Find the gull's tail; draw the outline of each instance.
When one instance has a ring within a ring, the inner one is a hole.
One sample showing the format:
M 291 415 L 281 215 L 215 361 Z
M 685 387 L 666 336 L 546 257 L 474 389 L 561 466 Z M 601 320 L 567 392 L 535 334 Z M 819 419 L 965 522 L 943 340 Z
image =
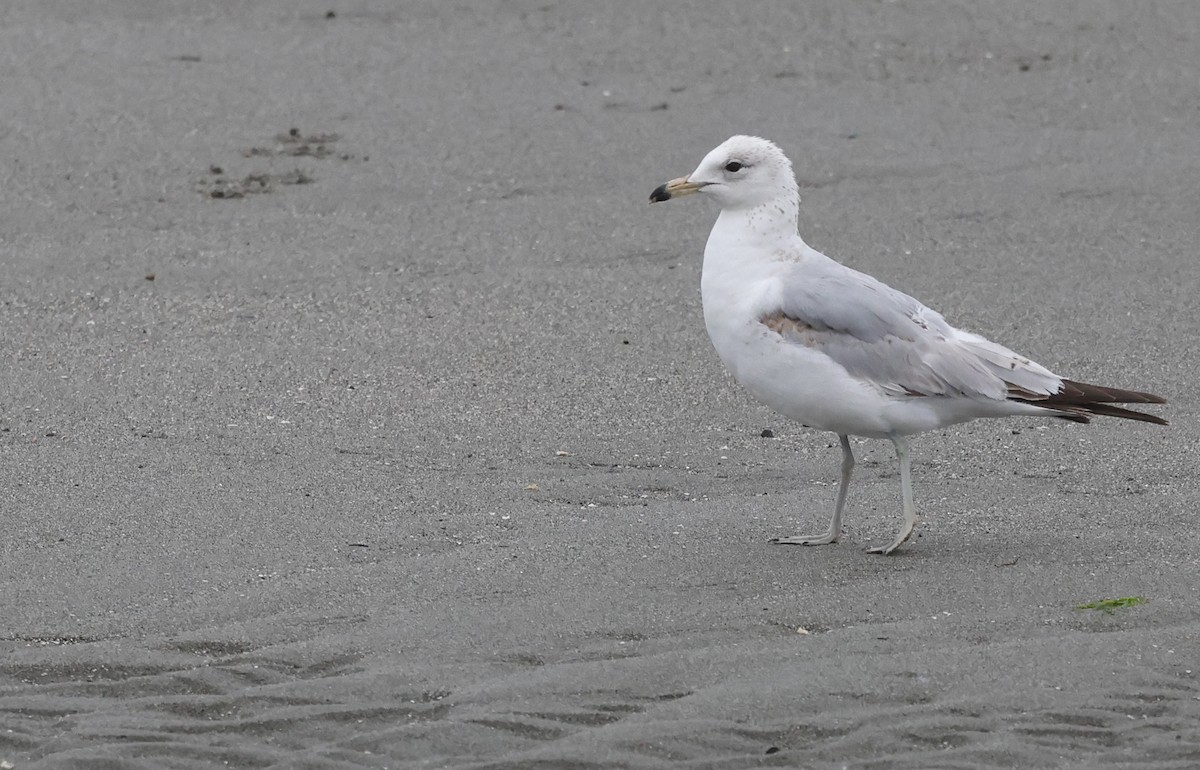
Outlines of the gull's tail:
M 1165 404 L 1167 399 L 1150 393 L 1099 386 L 1063 379 L 1060 392 L 1047 396 L 1039 395 L 1018 389 L 1010 395 L 1011 400 L 1027 403 L 1060 412 L 1059 417 L 1086 424 L 1091 416 L 1106 416 L 1147 422 L 1163 425 L 1168 424 L 1167 420 L 1154 415 L 1120 407 L 1114 404 Z

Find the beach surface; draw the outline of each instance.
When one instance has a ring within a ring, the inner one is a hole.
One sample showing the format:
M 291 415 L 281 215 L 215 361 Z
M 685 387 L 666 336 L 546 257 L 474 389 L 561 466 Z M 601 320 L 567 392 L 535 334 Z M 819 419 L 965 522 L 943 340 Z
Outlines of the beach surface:
M 1200 417 L 1200 261 L 1196 257 L 1200 132 L 1200 7 L 1191 2 L 966 5 L 948 1 L 669 4 L 76 0 L 11 0 L 0 14 L 0 768 L 14 768 L 966 768 L 1192 768 L 1200 766 Z M 698 290 L 701 252 L 717 211 L 699 198 L 648 207 L 647 196 L 735 132 L 768 136 L 792 157 L 802 192 L 801 233 L 813 247 L 916 296 L 948 317 L 1077 380 L 1161 393 L 1171 425 L 1015 419 L 972 423 L 912 440 L 919 533 L 892 558 L 865 554 L 900 525 L 899 476 L 890 443 L 854 440 L 859 461 L 841 544 L 815 548 L 769 546 L 768 539 L 825 528 L 841 461 L 835 436 L 808 431 L 753 402 L 721 367 L 704 331 Z M 1106 612 L 1080 605 L 1137 597 L 1143 602 Z

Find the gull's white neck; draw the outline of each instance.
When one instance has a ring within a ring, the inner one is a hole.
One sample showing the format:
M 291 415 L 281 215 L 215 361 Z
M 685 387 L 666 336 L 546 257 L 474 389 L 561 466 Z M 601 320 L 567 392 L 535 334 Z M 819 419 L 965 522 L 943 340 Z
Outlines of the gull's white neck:
M 755 207 L 722 209 L 709 237 L 705 251 L 703 269 L 706 274 L 719 273 L 749 267 L 752 263 L 779 262 L 783 254 L 796 254 L 795 246 L 798 241 L 803 244 L 797 231 L 799 198 L 794 190 Z
M 797 232 L 798 198 L 794 192 L 789 196 L 776 198 L 756 207 L 723 209 L 714 225 L 705 248 L 701 281 L 701 293 L 706 328 L 719 355 L 737 378 L 745 361 L 744 354 L 754 337 L 755 321 L 778 307 L 778 276 L 796 259 L 805 259 L 811 251 L 803 242 Z

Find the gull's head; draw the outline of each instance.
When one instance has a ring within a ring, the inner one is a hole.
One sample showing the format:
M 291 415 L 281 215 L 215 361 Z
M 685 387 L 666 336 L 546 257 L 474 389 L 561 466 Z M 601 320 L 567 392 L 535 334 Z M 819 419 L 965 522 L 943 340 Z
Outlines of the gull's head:
M 695 170 L 686 177 L 675 179 L 657 188 L 650 196 L 650 203 L 664 201 L 698 192 L 713 197 L 724 209 L 753 208 L 784 198 L 794 204 L 797 200 L 797 188 L 790 161 L 779 147 L 764 138 L 738 135 L 730 138 L 707 154 Z

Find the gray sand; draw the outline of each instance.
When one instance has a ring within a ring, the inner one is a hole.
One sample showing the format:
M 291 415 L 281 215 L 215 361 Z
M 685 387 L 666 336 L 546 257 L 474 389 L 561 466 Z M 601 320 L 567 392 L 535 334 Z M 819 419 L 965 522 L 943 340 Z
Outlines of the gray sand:
M 1183 768 L 1200 766 L 1200 538 L 1196 537 L 1200 275 L 1196 253 L 1200 134 L 1200 7 L 1193 3 L 1003 3 L 1000 10 L 949 2 L 627 4 L 616 11 L 591 3 L 11 1 L 0 12 L 0 355 L 0 760 L 18 768 L 521 767 Z M 698 200 L 648 208 L 647 194 L 738 131 L 772 137 L 794 158 L 803 191 L 801 230 L 812 245 L 919 297 L 949 317 L 1079 379 L 1165 394 L 1170 428 L 1105 421 L 1084 427 L 1032 419 L 974 423 L 914 440 L 920 535 L 893 558 L 862 553 L 894 532 L 900 519 L 896 465 L 887 442 L 855 442 L 861 461 L 842 544 L 818 549 L 769 547 L 767 539 L 825 526 L 840 459 L 833 436 L 808 432 L 754 403 L 722 370 L 702 328 L 698 290 L 700 255 L 716 210 Z M 1131 595 L 1148 603 L 1108 615 L 1075 605 Z

